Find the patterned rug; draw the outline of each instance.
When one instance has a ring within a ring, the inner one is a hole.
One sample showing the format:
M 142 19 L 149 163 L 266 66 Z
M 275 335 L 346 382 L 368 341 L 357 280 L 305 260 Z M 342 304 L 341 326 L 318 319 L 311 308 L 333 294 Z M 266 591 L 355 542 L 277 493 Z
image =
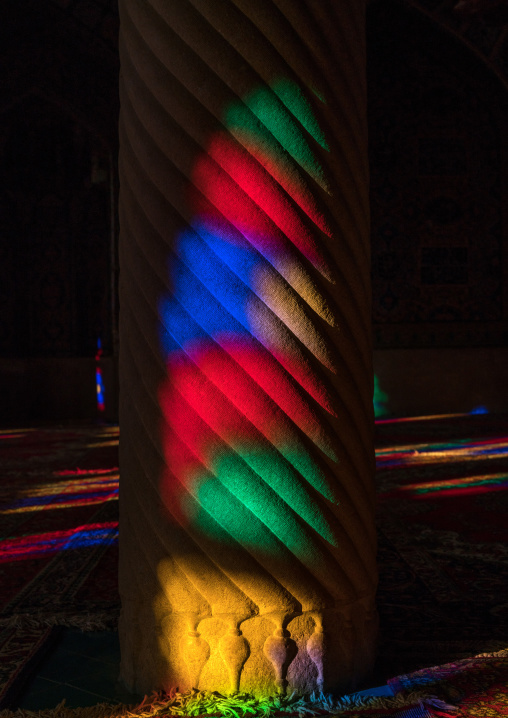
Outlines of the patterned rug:
M 484 652 L 494 652 L 508 647 L 508 417 L 501 415 L 465 416 L 379 423 L 376 427 L 380 582 L 378 596 L 381 630 L 377 676 L 383 682 L 394 675 L 462 659 Z
M 430 666 L 462 665 L 461 661 L 481 653 L 494 653 L 508 647 L 508 417 L 483 415 L 378 422 L 376 426 L 380 584 L 377 597 L 381 626 L 377 665 L 368 685 L 380 685 L 400 674 L 391 684 L 401 690 L 410 686 L 408 675 Z M 117 587 L 117 470 L 118 427 L 96 426 L 0 432 L 0 506 L 2 529 L 0 537 L 0 707 L 9 706 L 38 661 L 58 637 L 61 626 L 79 626 L 93 630 L 115 626 L 119 610 Z M 430 716 L 437 706 L 418 705 L 403 708 L 408 716 Z M 495 659 L 491 657 L 476 674 L 480 682 Z M 431 692 L 446 703 L 448 695 L 433 687 Z M 404 715 L 385 708 L 379 715 Z
M 435 667 L 423 669 L 407 675 L 402 675 L 389 681 L 392 690 L 401 696 L 422 689 L 438 698 L 434 705 L 429 701 L 427 708 L 431 716 L 452 716 L 456 718 L 487 718 L 501 716 L 508 716 L 508 649 L 494 654 L 485 654 Z
M 0 512 L 1 520 L 0 549 L 0 708 L 9 704 L 46 651 L 54 644 L 61 626 L 78 626 L 84 629 L 97 629 L 115 626 L 119 610 L 117 583 L 118 489 L 118 427 L 88 426 L 69 429 L 51 428 L 0 431 Z

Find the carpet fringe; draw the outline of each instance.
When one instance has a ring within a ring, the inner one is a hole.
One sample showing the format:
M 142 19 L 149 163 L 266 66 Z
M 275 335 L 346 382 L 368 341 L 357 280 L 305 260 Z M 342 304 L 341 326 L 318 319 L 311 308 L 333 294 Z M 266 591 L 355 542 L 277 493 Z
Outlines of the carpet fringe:
M 364 716 L 386 715 L 394 711 L 420 706 L 433 710 L 449 711 L 433 714 L 447 716 L 454 715 L 455 708 L 444 703 L 437 698 L 419 691 L 391 696 L 366 696 L 356 693 L 336 699 L 322 694 L 313 694 L 307 697 L 297 695 L 257 698 L 250 694 L 240 694 L 225 696 L 218 693 L 202 692 L 195 690 L 185 694 L 175 693 L 169 695 L 160 693 L 145 697 L 138 706 L 114 705 L 104 703 L 84 708 L 68 708 L 64 700 L 53 709 L 34 711 L 22 709 L 0 711 L 0 718 L 183 718 L 194 717 L 251 718 L 314 718 L 354 718 Z
M 422 704 L 430 715 L 436 718 L 455 718 L 457 713 L 459 712 L 459 707 L 449 704 L 434 696 L 427 696 L 422 700 Z
M 474 657 L 479 658 L 497 658 L 508 657 L 508 648 L 504 648 L 504 649 L 498 651 L 492 652 L 487 652 L 478 654 Z

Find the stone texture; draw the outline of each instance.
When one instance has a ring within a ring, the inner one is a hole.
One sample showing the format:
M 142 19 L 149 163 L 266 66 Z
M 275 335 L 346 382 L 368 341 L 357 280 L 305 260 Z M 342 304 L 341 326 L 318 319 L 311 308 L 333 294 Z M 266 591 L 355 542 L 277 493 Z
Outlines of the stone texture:
M 121 101 L 121 472 L 121 557 L 120 561 L 122 680 L 134 690 L 190 688 L 261 693 L 351 689 L 372 666 L 377 622 L 374 599 L 376 585 L 372 429 L 373 422 L 370 324 L 368 175 L 365 99 L 364 7 L 359 2 L 209 2 L 205 0 L 124 0 L 120 3 Z

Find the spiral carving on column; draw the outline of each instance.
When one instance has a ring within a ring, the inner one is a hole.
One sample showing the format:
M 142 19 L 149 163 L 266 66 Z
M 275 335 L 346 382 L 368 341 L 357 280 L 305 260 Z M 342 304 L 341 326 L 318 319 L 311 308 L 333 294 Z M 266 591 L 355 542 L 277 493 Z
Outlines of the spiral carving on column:
M 142 492 L 125 460 L 125 494 L 136 498 L 146 521 L 160 497 L 164 519 L 138 530 L 138 540 L 158 542 L 157 555 L 173 557 L 160 584 L 175 623 L 185 601 L 214 616 L 236 615 L 236 625 L 218 639 L 216 650 L 228 667 L 231 690 L 237 690 L 251 649 L 237 625 L 258 615 L 281 615 L 281 626 L 264 642 L 264 654 L 274 666 L 276 686 L 285 686 L 291 632 L 282 627 L 294 616 L 351 604 L 374 593 L 375 583 L 371 445 L 372 381 L 370 366 L 366 142 L 362 91 L 347 73 L 363 65 L 354 41 L 361 35 L 362 15 L 351 0 L 339 11 L 332 2 L 220 0 L 121 0 L 121 140 L 122 308 L 125 318 L 124 386 L 131 396 L 122 421 L 126 457 L 131 453 L 151 489 Z M 198 683 L 214 658 L 212 645 L 196 627 L 184 630 L 179 646 L 193 681 Z M 322 630 L 319 626 L 306 644 L 323 686 Z M 165 464 L 162 474 L 154 477 L 147 454 L 157 455 L 157 440 L 151 435 L 157 406 L 161 414 L 159 459 Z M 338 93 L 332 87 L 330 52 L 353 61 L 336 67 Z M 330 23 L 344 30 L 338 51 L 331 44 Z M 159 343 L 144 327 L 159 322 Z M 278 32 L 283 39 L 278 47 L 271 35 Z M 143 443 L 152 447 L 144 457 Z

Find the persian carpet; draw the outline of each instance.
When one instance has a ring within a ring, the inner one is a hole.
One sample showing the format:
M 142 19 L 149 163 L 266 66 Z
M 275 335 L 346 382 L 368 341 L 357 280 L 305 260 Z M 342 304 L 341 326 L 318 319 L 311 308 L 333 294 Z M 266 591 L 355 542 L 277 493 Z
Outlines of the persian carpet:
M 433 694 L 442 701 L 441 707 L 434 709 L 430 708 L 430 714 L 437 716 L 454 716 L 458 718 L 487 718 L 499 716 L 508 716 L 508 649 L 494 654 L 485 654 L 435 667 L 422 669 L 411 674 L 402 675 L 388 682 L 391 687 L 398 695 L 421 689 Z M 448 709 L 442 705 L 448 705 Z
M 58 635 L 58 626 L 74 625 L 87 629 L 114 627 L 119 611 L 117 584 L 118 484 L 118 427 L 86 426 L 69 429 L 52 428 L 0 430 L 0 511 L 1 521 L 0 544 L 0 707 L 9 704 L 17 690 Z
M 383 681 L 397 674 L 470 657 L 483 652 L 494 652 L 508 647 L 508 418 L 504 415 L 466 415 L 415 420 L 376 422 L 376 444 L 380 581 L 377 599 L 381 626 L 377 676 Z
M 377 597 L 381 624 L 378 664 L 369 686 L 389 683 L 403 694 L 412 688 L 438 697 L 436 705 L 426 704 L 392 710 L 370 707 L 357 715 L 423 716 L 445 714 L 447 700 L 465 715 L 500 715 L 504 713 L 467 713 L 472 703 L 459 703 L 460 681 L 468 674 L 488 692 L 478 699 L 502 707 L 499 681 L 507 658 L 498 652 L 508 646 L 508 417 L 499 415 L 481 415 L 381 421 L 376 426 L 380 584 Z M 2 529 L 0 536 L 0 702 L 0 707 L 8 705 L 43 654 L 58 636 L 59 626 L 73 625 L 91 629 L 115 626 L 119 608 L 117 588 L 117 427 L 49 428 L 0 432 L 0 505 Z M 488 652 L 488 659 L 470 658 Z M 459 668 L 467 664 L 471 669 L 469 674 Z M 414 678 L 421 673 L 432 678 Z

